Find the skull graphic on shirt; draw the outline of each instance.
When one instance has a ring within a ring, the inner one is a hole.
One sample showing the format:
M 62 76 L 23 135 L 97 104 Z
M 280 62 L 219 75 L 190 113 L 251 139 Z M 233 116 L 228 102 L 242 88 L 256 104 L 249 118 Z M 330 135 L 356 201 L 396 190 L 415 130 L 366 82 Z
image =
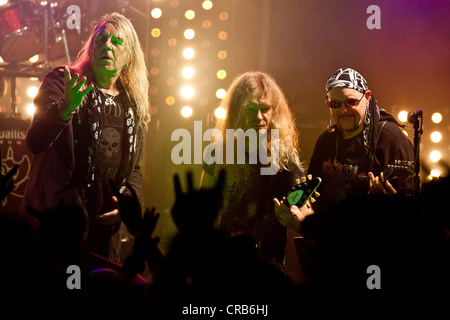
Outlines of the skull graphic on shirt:
M 112 128 L 105 128 L 102 132 L 99 145 L 100 149 L 100 154 L 101 154 L 105 157 L 111 159 L 117 157 L 120 151 L 120 146 L 121 138 L 119 133 L 116 129 Z

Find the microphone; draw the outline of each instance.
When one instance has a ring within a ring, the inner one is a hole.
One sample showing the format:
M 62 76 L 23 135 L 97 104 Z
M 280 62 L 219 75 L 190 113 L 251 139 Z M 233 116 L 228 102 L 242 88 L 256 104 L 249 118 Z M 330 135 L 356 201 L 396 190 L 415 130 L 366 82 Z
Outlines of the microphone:
M 417 119 L 421 118 L 423 114 L 421 109 L 417 111 L 412 111 L 408 113 L 407 119 L 409 123 L 413 124 Z

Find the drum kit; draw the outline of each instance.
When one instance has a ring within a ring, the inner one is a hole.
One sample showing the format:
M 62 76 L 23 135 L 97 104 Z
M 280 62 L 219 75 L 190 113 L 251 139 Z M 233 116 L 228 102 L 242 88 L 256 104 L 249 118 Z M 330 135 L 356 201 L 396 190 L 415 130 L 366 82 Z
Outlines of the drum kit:
M 71 64 L 71 57 L 81 49 L 84 39 L 86 41 L 89 24 L 81 23 L 85 28 L 69 29 L 66 22 L 72 14 L 65 12 L 68 6 L 74 4 L 80 6 L 80 12 L 85 12 L 85 1 L 71 0 L 69 4 L 64 1 L 16 0 L 0 0 L 0 56 L 3 61 L 0 65 L 0 76 L 11 78 L 11 96 L 12 112 L 15 112 L 15 77 L 33 77 L 42 78 L 51 69 L 50 62 L 58 60 L 65 59 L 67 64 Z M 30 58 L 38 54 L 42 58 L 35 62 L 29 62 Z M 82 14 L 79 20 L 83 20 L 84 16 Z

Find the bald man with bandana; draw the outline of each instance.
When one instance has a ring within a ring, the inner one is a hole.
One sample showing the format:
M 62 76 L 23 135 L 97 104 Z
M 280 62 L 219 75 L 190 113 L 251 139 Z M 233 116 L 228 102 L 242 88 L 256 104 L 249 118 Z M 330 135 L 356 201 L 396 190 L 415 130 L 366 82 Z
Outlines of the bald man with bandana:
M 407 169 L 412 168 L 414 156 L 413 147 L 411 142 L 402 131 L 403 125 L 399 124 L 395 118 L 384 110 L 379 108 L 376 100 L 363 76 L 355 70 L 350 68 L 341 68 L 331 75 L 327 82 L 325 102 L 330 111 L 331 117 L 334 123 L 321 133 L 316 143 L 307 173 L 315 177 L 321 177 L 322 183 L 318 190 L 321 194 L 320 199 L 310 208 L 306 207 L 298 208 L 294 206 L 288 207 L 278 200 L 274 199 L 277 217 L 282 224 L 299 232 L 301 224 L 306 217 L 314 213 L 326 212 L 336 206 L 343 201 L 355 196 L 371 193 L 391 195 L 401 194 L 412 195 L 414 191 L 414 184 L 412 176 L 407 175 L 398 179 L 382 181 L 379 175 L 386 168 L 393 165 Z

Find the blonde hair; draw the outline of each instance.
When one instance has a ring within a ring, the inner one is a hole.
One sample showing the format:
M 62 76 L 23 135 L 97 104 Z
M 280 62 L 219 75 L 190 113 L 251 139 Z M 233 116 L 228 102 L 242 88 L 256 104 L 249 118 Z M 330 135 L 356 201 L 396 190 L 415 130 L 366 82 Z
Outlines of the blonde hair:
M 225 137 L 226 129 L 242 129 L 245 127 L 246 115 L 245 109 L 251 100 L 256 98 L 262 103 L 272 108 L 272 114 L 268 129 L 279 129 L 279 170 L 283 169 L 288 170 L 292 169 L 289 164 L 294 164 L 300 168 L 301 164 L 299 158 L 300 149 L 298 143 L 298 133 L 293 115 L 290 109 L 286 98 L 283 92 L 273 77 L 263 72 L 255 72 L 247 72 L 236 77 L 231 84 L 227 92 L 226 96 L 222 101 L 220 106 L 226 110 L 227 116 L 223 119 L 217 121 L 216 127 Z M 268 150 L 271 150 L 270 146 L 271 142 L 269 139 L 268 146 Z
M 102 16 L 83 47 L 78 54 L 77 58 L 73 65 L 82 76 L 86 76 L 90 82 L 94 80 L 91 66 L 93 55 L 93 50 L 95 39 L 99 29 L 107 23 L 111 24 L 118 30 L 124 33 L 124 46 L 127 53 L 127 64 L 122 70 L 118 80 L 125 90 L 128 98 L 136 103 L 138 125 L 146 132 L 147 130 L 147 125 L 150 121 L 150 114 L 149 110 L 150 106 L 148 73 L 145 63 L 144 54 L 136 32 L 130 20 L 118 13 L 114 12 Z

